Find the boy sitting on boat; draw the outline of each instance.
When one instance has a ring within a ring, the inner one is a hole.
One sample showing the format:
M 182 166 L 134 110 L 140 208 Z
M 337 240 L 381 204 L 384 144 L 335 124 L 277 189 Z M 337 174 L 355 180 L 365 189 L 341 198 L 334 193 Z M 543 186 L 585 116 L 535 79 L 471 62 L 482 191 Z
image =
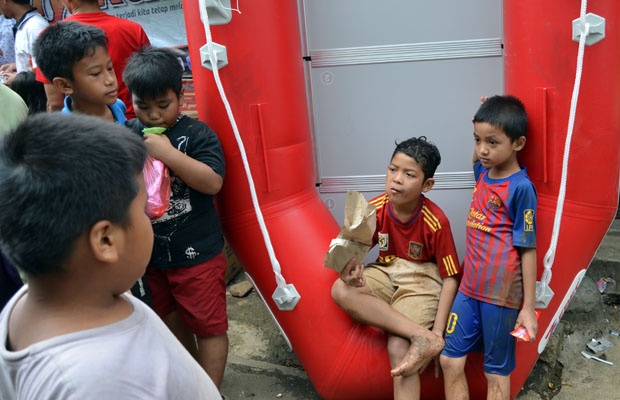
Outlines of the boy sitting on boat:
M 387 170 L 384 193 L 368 202 L 376 207 L 376 228 L 373 238 L 373 244 L 379 244 L 379 256 L 375 263 L 366 266 L 354 258 L 349 261 L 332 287 L 332 296 L 335 302 L 359 322 L 379 327 L 389 333 L 388 350 L 394 381 L 394 398 L 420 398 L 420 373 L 430 360 L 439 354 L 444 345 L 443 336 L 452 302 L 457 291 L 460 272 L 457 253 L 448 219 L 440 208 L 424 195 L 434 184 L 434 173 L 441 160 L 438 148 L 423 137 L 411 138 L 397 144 Z

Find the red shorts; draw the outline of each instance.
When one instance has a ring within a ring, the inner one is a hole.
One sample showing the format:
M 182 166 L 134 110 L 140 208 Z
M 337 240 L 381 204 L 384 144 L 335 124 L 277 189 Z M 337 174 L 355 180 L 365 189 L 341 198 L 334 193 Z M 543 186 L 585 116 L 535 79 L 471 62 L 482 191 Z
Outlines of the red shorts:
M 226 286 L 225 282 L 226 262 L 224 255 L 220 253 L 219 255 L 203 263 L 189 267 L 169 269 L 147 268 L 145 275 L 152 295 L 152 307 L 159 316 L 163 317 L 173 312 L 178 311 L 185 326 L 193 333 L 199 336 L 216 336 L 226 333 L 228 329 L 228 324 L 226 306 Z

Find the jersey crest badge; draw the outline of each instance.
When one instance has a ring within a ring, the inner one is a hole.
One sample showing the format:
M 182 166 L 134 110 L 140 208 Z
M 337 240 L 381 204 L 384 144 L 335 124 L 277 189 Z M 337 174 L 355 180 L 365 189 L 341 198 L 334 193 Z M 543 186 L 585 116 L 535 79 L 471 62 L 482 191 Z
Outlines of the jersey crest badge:
M 413 242 L 409 242 L 409 247 L 408 254 L 411 259 L 421 259 L 422 257 L 422 253 L 423 245 L 419 243 Z
M 526 209 L 525 211 L 524 209 L 524 231 L 527 232 L 533 232 L 534 230 L 534 210 L 530 209 Z
M 490 198 L 487 205 L 490 210 L 494 212 L 498 211 L 501 207 L 502 203 L 501 199 L 497 196 L 494 195 L 490 197 Z
M 378 236 L 378 240 L 379 250 L 382 251 L 387 251 L 389 246 L 389 234 L 385 233 L 379 233 Z

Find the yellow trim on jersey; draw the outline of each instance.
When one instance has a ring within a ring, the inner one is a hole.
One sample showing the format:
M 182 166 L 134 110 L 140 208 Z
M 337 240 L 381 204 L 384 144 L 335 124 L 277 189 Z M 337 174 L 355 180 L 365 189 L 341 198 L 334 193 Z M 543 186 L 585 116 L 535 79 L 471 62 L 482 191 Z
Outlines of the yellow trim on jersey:
M 385 194 L 381 196 L 370 201 L 369 200 L 369 204 L 373 205 L 378 211 L 378 209 L 382 209 L 385 204 L 387 204 L 389 200 L 387 194 Z
M 441 224 L 438 218 L 425 206 L 423 206 L 422 209 L 422 213 L 424 217 L 424 220 L 429 227 L 435 232 L 441 229 Z
M 454 262 L 452 255 L 448 255 L 448 256 L 442 258 L 442 261 L 445 267 L 447 275 L 450 276 L 456 275 L 458 272 L 458 270 Z

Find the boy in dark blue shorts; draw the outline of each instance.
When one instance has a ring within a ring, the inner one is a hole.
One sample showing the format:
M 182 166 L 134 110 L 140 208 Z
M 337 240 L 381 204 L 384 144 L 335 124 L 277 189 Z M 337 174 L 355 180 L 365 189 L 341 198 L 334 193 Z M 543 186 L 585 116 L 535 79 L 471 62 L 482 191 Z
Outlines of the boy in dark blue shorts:
M 521 323 L 527 330 L 531 341 L 535 339 L 538 327 L 535 314 L 536 250 L 535 217 L 537 202 L 535 189 L 524 169 L 518 163 L 517 154 L 526 144 L 527 117 L 523 104 L 513 96 L 494 96 L 483 102 L 473 119 L 475 147 L 473 160 L 476 183 L 467 221 L 466 252 L 463 263 L 463 277 L 448 320 L 444 348 L 440 357 L 447 399 L 469 399 L 468 388 L 464 370 L 467 353 L 484 348 L 484 370 L 488 385 L 487 400 L 508 400 L 510 395 L 510 375 L 515 367 L 515 338 L 509 333 Z

